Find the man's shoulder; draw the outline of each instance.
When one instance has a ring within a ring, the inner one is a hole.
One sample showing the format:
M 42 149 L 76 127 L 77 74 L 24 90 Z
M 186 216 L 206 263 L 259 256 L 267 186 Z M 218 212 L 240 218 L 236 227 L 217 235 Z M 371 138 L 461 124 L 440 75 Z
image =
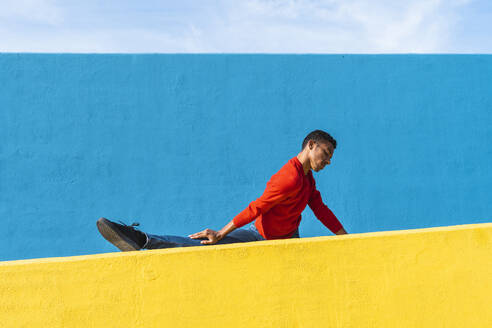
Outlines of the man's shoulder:
M 294 159 L 291 159 L 281 167 L 280 170 L 273 175 L 271 180 L 273 181 L 280 182 L 284 185 L 289 189 L 299 187 L 297 186 L 302 186 L 302 178 L 303 178 L 295 164 Z

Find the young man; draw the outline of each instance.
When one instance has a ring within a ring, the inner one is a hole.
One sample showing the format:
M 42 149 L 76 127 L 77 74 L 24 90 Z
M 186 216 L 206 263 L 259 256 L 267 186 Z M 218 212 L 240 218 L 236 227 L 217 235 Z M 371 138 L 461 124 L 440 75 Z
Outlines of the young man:
M 331 158 L 336 147 L 336 141 L 327 132 L 316 130 L 307 135 L 302 144 L 302 150 L 299 154 L 288 161 L 278 172 L 271 177 L 262 196 L 253 202 L 219 231 L 208 229 L 192 234 L 187 237 L 165 235 L 161 236 L 144 233 L 136 229 L 137 222 L 130 226 L 113 222 L 101 217 L 97 222 L 97 227 L 104 238 L 123 251 L 217 244 L 223 244 L 275 239 L 299 238 L 298 229 L 301 219 L 301 213 L 308 204 L 317 218 L 329 229 L 334 233 L 339 235 L 347 233 L 330 209 L 323 203 L 320 193 L 316 188 L 315 183 L 311 170 L 318 172 L 331 163 Z M 247 229 L 238 229 L 253 221 L 256 221 Z

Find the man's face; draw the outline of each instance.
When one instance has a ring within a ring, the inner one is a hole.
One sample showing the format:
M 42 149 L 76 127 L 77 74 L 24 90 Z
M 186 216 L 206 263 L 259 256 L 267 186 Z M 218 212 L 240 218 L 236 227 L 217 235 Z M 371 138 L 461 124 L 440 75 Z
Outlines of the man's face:
M 318 142 L 310 141 L 310 145 L 309 143 L 307 147 L 312 146 L 312 149 L 310 149 L 309 158 L 310 158 L 311 168 L 316 172 L 321 171 L 325 166 L 330 164 L 331 158 L 333 155 L 334 149 L 333 145 L 329 142 Z

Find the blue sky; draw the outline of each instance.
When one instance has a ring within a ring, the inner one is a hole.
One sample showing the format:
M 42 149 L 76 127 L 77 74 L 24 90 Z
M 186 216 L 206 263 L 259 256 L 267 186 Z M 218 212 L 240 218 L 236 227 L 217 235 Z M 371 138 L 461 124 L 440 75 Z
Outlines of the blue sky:
M 0 0 L 0 52 L 70 52 L 93 53 L 492 53 L 492 1 L 450 0 L 380 1 L 374 0 L 274 0 L 160 1 L 98 0 L 73 1 L 39 0 Z

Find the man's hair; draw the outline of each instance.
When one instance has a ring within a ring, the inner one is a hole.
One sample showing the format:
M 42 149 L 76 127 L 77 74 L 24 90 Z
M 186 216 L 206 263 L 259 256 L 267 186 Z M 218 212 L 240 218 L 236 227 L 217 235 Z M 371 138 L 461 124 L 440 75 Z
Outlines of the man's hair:
M 330 142 L 333 146 L 334 150 L 336 148 L 337 144 L 336 140 L 329 134 L 328 133 L 321 130 L 316 130 L 311 132 L 310 132 L 305 138 L 302 144 L 302 150 L 305 148 L 309 141 L 310 140 L 312 140 L 316 142 Z

